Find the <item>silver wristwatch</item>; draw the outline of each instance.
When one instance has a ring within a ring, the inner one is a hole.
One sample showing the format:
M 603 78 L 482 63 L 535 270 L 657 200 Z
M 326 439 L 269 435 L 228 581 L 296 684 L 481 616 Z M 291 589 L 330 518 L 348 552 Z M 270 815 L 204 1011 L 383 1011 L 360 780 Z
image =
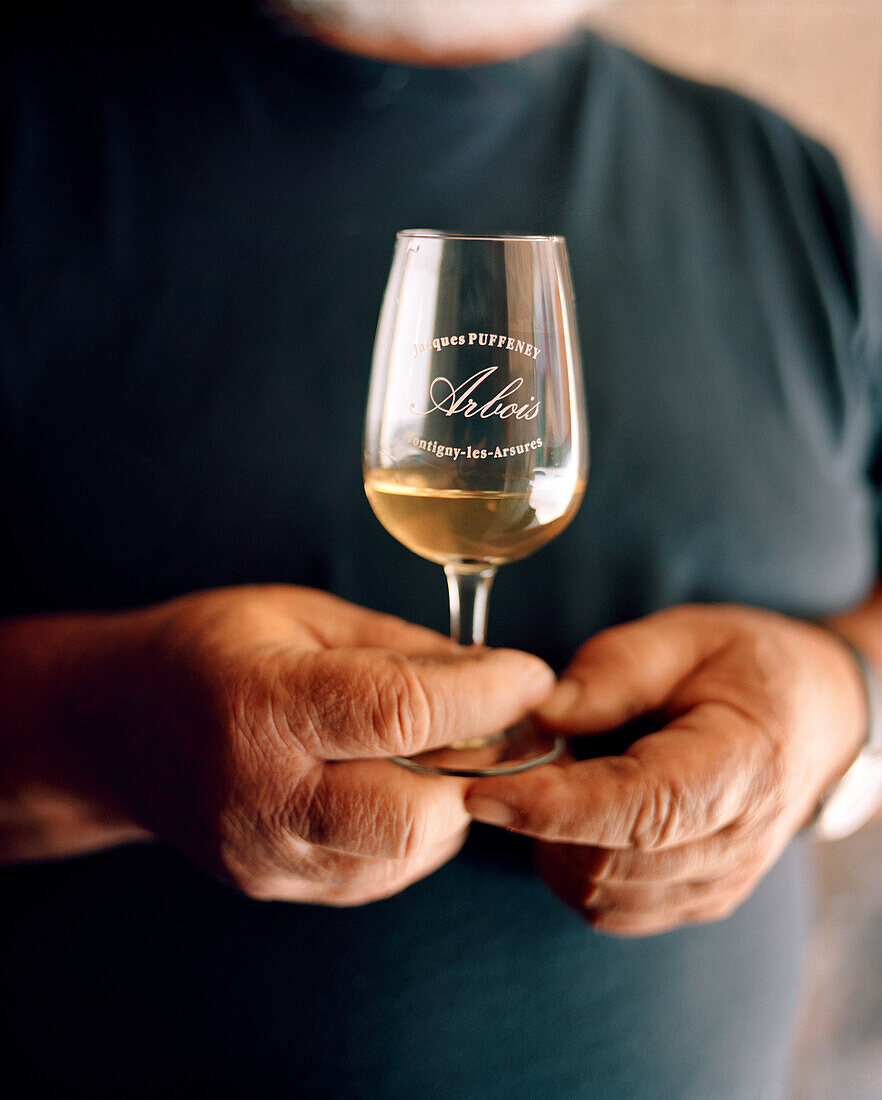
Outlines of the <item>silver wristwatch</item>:
M 815 835 L 822 840 L 837 840 L 849 836 L 870 820 L 882 804 L 882 685 L 874 667 L 864 654 L 848 640 L 837 634 L 854 656 L 861 673 L 867 707 L 867 735 L 860 753 L 843 777 L 824 794 L 813 821 Z

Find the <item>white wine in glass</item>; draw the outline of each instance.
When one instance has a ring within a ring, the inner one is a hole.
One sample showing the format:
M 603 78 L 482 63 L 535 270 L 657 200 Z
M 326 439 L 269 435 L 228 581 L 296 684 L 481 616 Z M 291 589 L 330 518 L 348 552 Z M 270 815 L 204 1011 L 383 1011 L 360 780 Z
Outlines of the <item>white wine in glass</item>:
M 364 442 L 364 483 L 371 506 L 386 530 L 412 551 L 445 567 L 450 597 L 452 638 L 461 645 L 484 644 L 489 591 L 498 566 L 533 553 L 563 531 L 578 510 L 585 489 L 588 464 L 588 435 L 570 272 L 562 237 L 472 236 L 428 230 L 399 232 L 375 342 Z M 396 761 L 406 767 L 430 774 L 491 775 L 521 771 L 550 761 L 562 752 L 563 742 L 525 724 L 515 730 Z
M 438 478 L 421 466 L 403 466 L 390 471 L 381 467 L 365 471 L 366 492 L 374 511 L 385 528 L 407 547 L 423 557 L 446 566 L 467 561 L 498 565 L 525 557 L 541 547 L 565 528 L 579 506 L 585 482 L 574 491 L 569 479 L 529 489 L 499 490 L 449 488 L 445 478 Z

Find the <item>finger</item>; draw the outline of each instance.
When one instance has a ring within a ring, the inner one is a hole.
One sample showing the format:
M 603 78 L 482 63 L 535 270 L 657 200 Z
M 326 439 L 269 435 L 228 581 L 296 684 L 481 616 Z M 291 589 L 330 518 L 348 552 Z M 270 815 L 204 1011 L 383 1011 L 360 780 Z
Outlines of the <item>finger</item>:
M 745 897 L 755 877 L 740 870 L 713 881 L 666 883 L 637 883 L 631 882 L 594 885 L 583 882 L 577 891 L 578 907 L 596 912 L 607 911 L 637 916 L 650 916 L 666 912 L 681 913 L 688 909 L 703 907 L 714 902 L 728 900 L 734 904 L 734 899 Z
M 408 658 L 399 653 L 358 648 L 299 653 L 284 680 L 288 695 L 283 705 L 291 733 L 315 759 L 340 760 L 364 757 L 410 756 L 451 742 L 490 735 L 513 724 L 543 700 L 555 680 L 552 671 L 539 658 L 514 650 L 464 650 L 457 656 Z
M 414 656 L 447 656 L 462 649 L 447 636 L 397 617 L 349 605 L 353 609 L 346 618 L 335 625 L 333 638 L 328 634 L 327 646 L 332 647 L 363 647 L 388 649 Z
M 339 906 L 349 906 L 358 905 L 392 896 L 432 874 L 449 861 L 459 852 L 465 839 L 465 832 L 425 853 L 418 859 L 406 861 L 386 861 L 383 865 L 383 877 L 376 878 L 372 876 L 366 884 L 347 883 L 330 891 L 324 903 Z
M 572 875 L 580 874 L 590 884 L 633 882 L 670 883 L 713 880 L 743 868 L 760 867 L 764 854 L 758 841 L 741 835 L 737 826 L 703 839 L 669 848 L 646 851 L 635 848 L 609 849 L 594 847 L 539 842 L 538 848 L 548 859 L 561 861 Z
M 286 834 L 315 848 L 356 856 L 399 861 L 412 860 L 462 834 L 471 821 L 463 806 L 463 789 L 467 780 L 445 777 L 423 776 L 406 770 L 386 761 L 367 760 L 335 763 L 319 766 L 304 774 L 291 793 L 284 811 L 278 818 Z
M 615 912 L 624 915 L 651 916 L 663 913 L 682 913 L 708 908 L 715 904 L 733 906 L 746 897 L 753 878 L 740 873 L 711 882 L 648 884 L 622 883 L 587 888 L 582 899 L 582 907 L 588 910 Z
M 567 904 L 579 912 L 596 927 L 633 934 L 650 934 L 701 920 L 720 919 L 731 914 L 751 893 L 762 876 L 760 872 L 751 872 L 741 868 L 715 881 L 672 883 L 617 883 L 593 885 L 580 878 L 553 852 L 554 846 L 548 846 L 548 852 L 536 856 L 538 867 L 550 887 Z
M 480 779 L 468 786 L 466 806 L 474 818 L 540 839 L 610 848 L 637 848 L 649 850 L 671 847 L 710 836 L 752 813 L 755 817 L 775 794 L 767 775 L 774 766 L 765 758 L 774 751 L 768 740 L 758 739 L 748 719 L 720 704 L 707 702 L 662 730 L 639 740 L 621 756 L 545 766 L 517 776 Z
M 714 609 L 694 608 L 673 608 L 634 622 L 602 631 L 582 646 L 537 715 L 546 725 L 574 735 L 607 731 L 623 725 L 641 715 L 661 708 L 683 678 L 723 644 L 723 640 L 714 625 Z
M 600 896 L 583 910 L 585 916 L 596 929 L 627 935 L 641 935 L 656 934 L 691 924 L 712 922 L 727 919 L 746 901 L 756 887 L 759 879 L 733 880 L 724 883 L 698 884 L 692 888 L 682 885 L 671 887 L 652 898 L 636 893 L 629 895 L 625 890 L 614 896 Z
M 627 938 L 641 938 L 668 933 L 690 925 L 719 922 L 731 916 L 741 903 L 727 900 L 699 907 L 689 907 L 685 909 L 636 914 L 623 913 L 613 910 L 585 911 L 583 915 L 595 930 L 602 933 Z
M 391 860 L 349 855 L 311 847 L 305 855 L 303 843 L 295 842 L 273 853 L 272 867 L 250 883 L 248 891 L 251 896 L 267 900 L 283 900 L 339 906 L 359 905 L 390 896 L 432 873 L 455 856 L 461 848 L 467 836 L 467 829 L 408 860 Z
M 349 647 L 375 647 L 395 650 L 412 655 L 443 656 L 458 648 L 448 637 L 428 628 L 354 604 L 320 590 L 290 586 L 272 586 L 267 590 L 274 593 L 281 610 L 299 627 L 306 626 L 319 644 L 326 648 Z

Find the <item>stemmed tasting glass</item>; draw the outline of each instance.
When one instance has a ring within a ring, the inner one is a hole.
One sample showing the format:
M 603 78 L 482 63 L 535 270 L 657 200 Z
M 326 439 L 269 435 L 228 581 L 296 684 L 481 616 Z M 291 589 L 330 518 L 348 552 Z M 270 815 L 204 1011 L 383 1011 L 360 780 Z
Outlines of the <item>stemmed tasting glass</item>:
M 412 551 L 443 566 L 448 580 L 452 639 L 463 646 L 484 644 L 489 593 L 498 565 L 528 556 L 562 532 L 577 512 L 587 483 L 588 435 L 571 279 L 564 238 L 557 236 L 473 236 L 428 230 L 399 231 L 375 341 L 364 440 L 364 483 L 371 506 L 386 530 Z M 564 743 L 525 723 L 513 730 L 394 761 L 408 768 L 429 774 L 494 775 L 526 770 L 557 758 Z

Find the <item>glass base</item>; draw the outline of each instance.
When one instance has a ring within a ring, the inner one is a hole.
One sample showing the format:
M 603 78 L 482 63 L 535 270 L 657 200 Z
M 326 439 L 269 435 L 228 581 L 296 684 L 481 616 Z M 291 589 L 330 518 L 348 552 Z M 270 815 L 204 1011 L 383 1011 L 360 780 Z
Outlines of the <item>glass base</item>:
M 458 742 L 440 749 L 431 750 L 411 758 L 391 757 L 392 762 L 419 774 L 473 778 L 514 774 L 550 763 L 559 758 L 565 750 L 564 737 L 546 734 L 530 723 L 523 723 L 502 733 L 468 742 Z

